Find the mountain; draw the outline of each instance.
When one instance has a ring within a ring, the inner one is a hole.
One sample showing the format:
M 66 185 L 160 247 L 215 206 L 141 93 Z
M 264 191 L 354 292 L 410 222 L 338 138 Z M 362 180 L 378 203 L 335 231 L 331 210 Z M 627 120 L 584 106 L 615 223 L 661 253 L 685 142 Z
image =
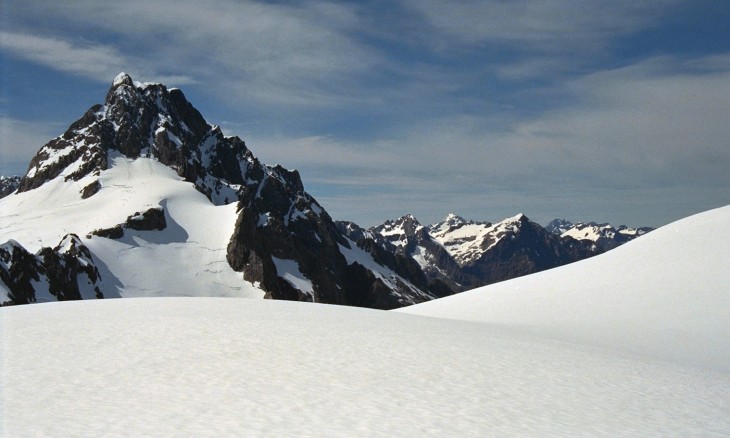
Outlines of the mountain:
M 0 305 L 17 304 L 26 304 L 37 301 L 68 300 L 103 298 L 103 294 L 100 289 L 101 281 L 100 273 L 93 261 L 89 250 L 76 235 L 71 234 L 64 237 L 55 248 L 45 247 L 34 254 L 29 253 L 22 245 L 12 240 L 0 245 Z
M 645 234 L 655 229 L 651 227 L 630 228 L 624 225 L 618 227 L 614 227 L 608 223 L 584 222 L 572 223 L 564 219 L 555 219 L 548 224 L 546 229 L 551 232 L 559 235 L 563 237 L 571 237 L 590 245 L 594 245 L 601 250 L 608 251 Z
M 78 301 L 0 308 L 3 355 L 0 434 L 4 436 L 296 436 L 552 436 L 730 436 L 730 292 L 727 275 L 727 249 L 730 244 L 730 206 L 668 225 L 607 253 L 568 265 L 392 312 L 295 302 L 212 298 L 170 298 Z
M 407 278 L 424 290 L 437 297 L 449 295 L 461 289 L 460 282 L 464 282 L 458 267 L 448 253 L 437 243 L 433 241 L 424 228 L 411 214 L 394 221 L 388 221 L 383 225 L 366 230 L 351 222 L 338 222 L 338 226 L 343 233 L 359 247 L 370 253 L 375 260 Z
M 411 214 L 370 229 L 367 237 L 379 236 L 381 248 L 412 259 L 418 264 L 430 282 L 438 282 L 455 291 L 461 291 L 556 267 L 598 254 L 602 251 L 569 237 L 562 237 L 551 233 L 522 214 L 517 215 L 494 224 L 488 222 L 468 221 L 451 213 L 441 222 L 424 227 Z M 355 235 L 354 240 L 359 242 Z
M 20 184 L 21 177 L 17 176 L 0 176 L 0 198 L 5 197 L 15 192 L 18 188 Z
M 572 228 L 574 224 L 570 221 L 565 219 L 555 218 L 545 226 L 546 230 L 552 233 L 560 235 Z
M 225 137 L 219 127 L 209 124 L 178 89 L 151 83 L 140 83 L 123 73 L 114 79 L 103 104 L 94 105 L 60 136 L 48 142 L 34 156 L 15 193 L 0 200 L 0 241 L 15 240 L 14 246 L 32 255 L 73 233 L 90 253 L 89 260 L 98 266 L 102 281 L 99 296 L 248 296 L 383 308 L 392 308 L 427 300 L 436 296 L 379 262 L 345 236 L 320 204 L 304 190 L 298 171 L 262 164 L 238 137 Z M 12 303 L 31 302 L 57 296 L 46 294 L 44 283 L 32 283 L 35 294 L 22 293 L 13 282 L 5 283 L 5 301 Z M 415 280 L 423 276 L 416 267 L 411 271 Z
M 728 262 L 727 249 L 730 244 L 730 205 L 674 222 L 604 254 L 569 265 L 465 292 L 403 309 L 407 313 L 436 317 L 475 321 L 497 326 L 518 328 L 525 333 L 548 337 L 570 343 L 585 343 L 642 357 L 646 356 L 730 373 L 730 337 L 725 335 L 730 332 L 730 282 L 727 275 Z

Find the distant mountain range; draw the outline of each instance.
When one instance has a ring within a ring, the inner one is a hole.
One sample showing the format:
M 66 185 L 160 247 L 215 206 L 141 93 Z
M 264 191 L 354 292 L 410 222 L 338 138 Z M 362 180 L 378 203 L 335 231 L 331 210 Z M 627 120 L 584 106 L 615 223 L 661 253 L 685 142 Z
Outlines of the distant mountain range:
M 415 260 L 431 284 L 441 284 L 456 292 L 461 291 L 552 268 L 600 254 L 651 230 L 651 228 L 632 229 L 624 226 L 614 228 L 608 224 L 581 223 L 573 224 L 565 220 L 556 219 L 544 228 L 522 214 L 494 223 L 467 220 L 454 214 L 449 214 L 443 221 L 425 226 L 410 214 L 364 231 L 352 223 L 340 224 L 340 229 L 361 246 L 366 247 L 378 246 L 385 252 L 397 254 Z
M 632 229 L 604 224 L 552 221 L 546 229 L 521 214 L 497 223 L 469 221 L 452 214 L 439 223 L 423 226 L 411 214 L 367 230 L 351 222 L 335 221 L 305 189 L 297 171 L 260 163 L 240 138 L 224 136 L 219 127 L 209 124 L 179 90 L 158 84 L 136 82 L 122 73 L 113 82 L 103 104 L 94 105 L 63 134 L 44 145 L 32 159 L 24 177 L 0 178 L 0 261 L 0 303 L 17 304 L 56 300 L 146 296 L 240 296 L 307 301 L 387 309 L 413 304 L 577 261 L 606 251 L 648 232 L 649 228 Z

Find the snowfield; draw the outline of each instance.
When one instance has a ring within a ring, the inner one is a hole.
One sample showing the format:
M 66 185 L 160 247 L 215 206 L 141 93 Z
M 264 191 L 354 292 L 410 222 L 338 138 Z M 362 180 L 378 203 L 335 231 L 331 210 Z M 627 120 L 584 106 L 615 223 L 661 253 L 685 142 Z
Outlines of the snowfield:
M 730 376 L 726 373 L 677 366 L 670 363 L 629 356 L 608 350 L 525 335 L 505 327 L 379 311 L 304 303 L 216 298 L 152 298 L 50 303 L 2 309 L 2 436 L 396 436 L 475 436 L 496 435 L 568 436 L 727 435 L 730 429 Z
M 1 417 L 0 436 L 423 436 L 730 436 L 730 291 L 727 249 L 730 244 L 730 206 L 675 222 L 603 255 L 562 267 L 393 312 L 295 302 L 218 298 L 137 298 L 48 303 L 0 308 Z M 200 256 L 228 232 L 212 230 L 199 236 L 177 236 L 173 223 L 189 220 L 231 221 L 225 206 L 184 215 L 176 209 L 193 203 L 194 192 L 182 191 L 167 199 L 168 228 L 164 231 L 169 248 L 154 257 L 172 257 L 179 239 L 200 241 Z M 130 269 L 132 261 L 113 262 L 114 248 L 104 249 L 98 242 L 129 246 L 128 251 L 145 251 L 154 234 L 142 232 L 126 240 L 90 239 L 88 244 L 110 269 Z M 172 285 L 194 280 L 181 275 L 170 279 Z M 196 279 L 186 289 L 193 290 L 208 280 Z M 126 169 L 121 162 L 111 170 Z
M 242 274 L 234 271 L 227 262 L 226 249 L 237 218 L 236 203 L 218 206 L 214 205 L 190 183 L 184 181 L 170 168 L 151 158 L 130 159 L 118 154 L 110 159 L 110 168 L 102 172 L 99 178 L 102 189 L 89 199 L 80 199 L 80 191 L 95 178 L 88 177 L 77 182 L 64 180 L 65 172 L 55 179 L 33 190 L 0 199 L 0 240 L 12 237 L 32 253 L 44 246 L 55 247 L 67 233 L 76 233 L 90 250 L 100 271 L 107 297 L 206 296 L 262 298 L 265 292 L 244 280 Z M 139 231 L 127 229 L 123 238 L 118 240 L 86 236 L 93 230 L 112 227 L 125 222 L 127 217 L 157 207 L 164 207 L 167 228 L 161 231 Z M 0 299 L 8 295 L 0 289 Z M 49 294 L 48 301 L 56 301 Z

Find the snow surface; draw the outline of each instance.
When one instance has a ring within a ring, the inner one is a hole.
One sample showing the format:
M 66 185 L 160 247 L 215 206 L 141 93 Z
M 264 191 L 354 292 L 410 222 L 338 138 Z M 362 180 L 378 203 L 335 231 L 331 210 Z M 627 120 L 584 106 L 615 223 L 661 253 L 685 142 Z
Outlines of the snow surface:
M 263 297 L 263 290 L 243 280 L 241 273 L 233 271 L 226 259 L 226 248 L 234 229 L 237 213 L 235 204 L 215 206 L 191 184 L 182 180 L 173 170 L 154 159 L 146 158 L 129 159 L 120 155 L 110 157 L 111 166 L 98 177 L 103 189 L 89 198 L 81 200 L 80 191 L 96 177 L 89 176 L 77 182 L 64 180 L 65 172 L 55 179 L 34 190 L 0 199 L 0 243 L 12 237 L 32 253 L 43 247 L 55 247 L 67 233 L 76 233 L 90 250 L 101 275 L 105 297 L 204 296 L 245 297 Z M 129 216 L 157 207 L 164 208 L 167 228 L 161 231 L 138 231 L 127 229 L 123 238 L 116 240 L 99 237 L 86 238 L 87 234 L 96 229 L 107 228 L 124 223 Z
M 730 436 L 730 310 L 727 248 L 730 243 L 730 206 L 681 220 L 603 255 L 570 265 L 393 312 L 295 302 L 214 298 L 160 298 L 58 302 L 0 308 L 0 436 L 422 436 Z M 175 190 L 164 204 L 169 226 L 162 233 L 170 252 L 145 245 L 160 234 L 142 232 L 122 241 L 94 238 L 85 242 L 115 269 L 131 269 L 132 261 L 109 259 L 119 248 L 104 248 L 100 243 L 129 246 L 118 255 L 137 250 L 145 262 L 175 254 L 175 243 L 183 239 L 213 244 L 217 227 L 199 228 L 201 234 L 185 235 L 173 224 L 204 219 L 217 226 L 230 219 L 227 208 L 201 202 L 202 212 L 184 213 L 178 208 L 196 206 L 192 192 Z M 136 174 L 148 164 L 157 176 L 154 162 L 117 162 L 112 171 Z M 166 280 L 179 285 L 181 273 L 165 273 Z M 348 260 L 362 259 L 355 248 L 347 252 Z M 174 185 L 182 182 L 166 177 L 156 183 Z M 150 257 L 144 251 L 161 251 Z
M 568 342 L 597 346 L 634 355 L 670 361 L 681 365 L 730 372 L 730 255 L 730 205 L 690 217 L 663 227 L 602 255 L 558 268 L 484 287 L 452 296 L 398 310 L 405 313 L 482 322 Z M 724 392 L 730 392 L 730 386 L 725 385 Z
M 622 355 L 609 350 L 552 340 L 493 325 L 354 308 L 292 302 L 214 298 L 158 298 L 48 303 L 0 309 L 2 376 L 0 436 L 371 436 L 714 436 L 730 434 L 730 376 L 726 373 L 681 367 L 668 363 Z
M 590 240 L 594 242 L 598 241 L 600 238 L 604 237 L 609 239 L 613 239 L 615 234 L 613 227 L 608 224 L 599 225 L 577 224 L 560 235 L 563 237 L 571 237 L 577 240 Z M 634 229 L 633 235 L 637 232 Z M 628 235 L 632 233 L 624 233 Z

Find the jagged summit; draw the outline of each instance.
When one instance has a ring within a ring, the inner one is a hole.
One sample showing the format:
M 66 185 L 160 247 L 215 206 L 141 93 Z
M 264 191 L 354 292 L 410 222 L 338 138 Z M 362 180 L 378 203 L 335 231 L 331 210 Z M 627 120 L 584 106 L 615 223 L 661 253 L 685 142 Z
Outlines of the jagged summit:
M 109 167 L 109 154 L 114 152 L 130 158 L 151 157 L 172 168 L 215 203 L 222 204 L 235 201 L 241 186 L 246 182 L 244 175 L 252 171 L 259 174 L 283 174 L 283 169 L 264 169 L 238 137 L 225 137 L 218 126 L 210 125 L 185 97 L 181 90 L 168 88 L 161 84 L 136 84 L 128 74 L 122 73 L 114 79 L 103 104 L 93 106 L 62 135 L 43 146 L 31 161 L 28 171 L 20 183 L 19 192 L 31 190 L 59 176 L 72 181 L 88 180 L 93 185 L 93 177 Z
M 20 176 L 6 176 L 2 175 L 0 178 L 0 198 L 2 198 L 16 192 L 20 184 L 21 178 Z
M 392 243 L 399 247 L 407 244 L 408 238 L 413 236 L 424 228 L 416 218 L 416 217 L 411 214 L 407 214 L 395 220 L 388 220 L 379 226 L 371 228 L 371 230 L 383 236 Z
M 134 85 L 132 78 L 126 73 L 124 72 L 120 72 L 114 79 L 112 84 L 112 88 L 115 88 L 121 85 L 125 85 L 132 86 Z
M 552 233 L 560 235 L 569 229 L 574 225 L 571 221 L 564 219 L 556 218 L 551 221 L 545 226 L 546 230 Z
M 53 244 L 69 230 L 87 238 L 82 241 L 112 269 L 121 269 L 116 281 L 109 282 L 120 296 L 194 295 L 207 294 L 211 288 L 227 296 L 250 296 L 259 291 L 268 298 L 311 301 L 382 308 L 393 308 L 435 298 L 424 286 L 423 273 L 417 268 L 401 269 L 387 260 L 375 261 L 373 254 L 356 246 L 336 225 L 321 205 L 305 191 L 298 171 L 262 164 L 240 138 L 225 136 L 219 127 L 208 123 L 179 89 L 169 89 L 161 84 L 135 82 L 129 74 L 121 73 L 113 80 L 102 104 L 94 105 L 61 135 L 40 148 L 18 186 L 19 198 L 0 209 L 21 216 L 34 202 L 55 199 L 45 205 L 49 219 L 41 220 L 36 212 L 27 212 L 28 220 L 46 228 L 41 234 L 47 238 L 26 235 L 23 243 L 33 250 Z M 12 214 L 0 214 L 0 227 L 26 234 L 29 227 L 19 225 Z M 166 272 L 184 269 L 190 272 L 171 274 L 190 281 L 169 283 L 149 266 L 158 266 Z M 119 240 L 123 254 L 138 254 L 134 259 L 121 262 L 106 240 Z M 207 197 L 207 205 L 188 192 L 193 188 Z M 233 203 L 236 209 L 210 210 L 209 205 L 222 206 Z M 237 284 L 231 280 L 231 272 L 243 273 Z M 221 231 L 226 235 L 224 241 L 217 237 Z

